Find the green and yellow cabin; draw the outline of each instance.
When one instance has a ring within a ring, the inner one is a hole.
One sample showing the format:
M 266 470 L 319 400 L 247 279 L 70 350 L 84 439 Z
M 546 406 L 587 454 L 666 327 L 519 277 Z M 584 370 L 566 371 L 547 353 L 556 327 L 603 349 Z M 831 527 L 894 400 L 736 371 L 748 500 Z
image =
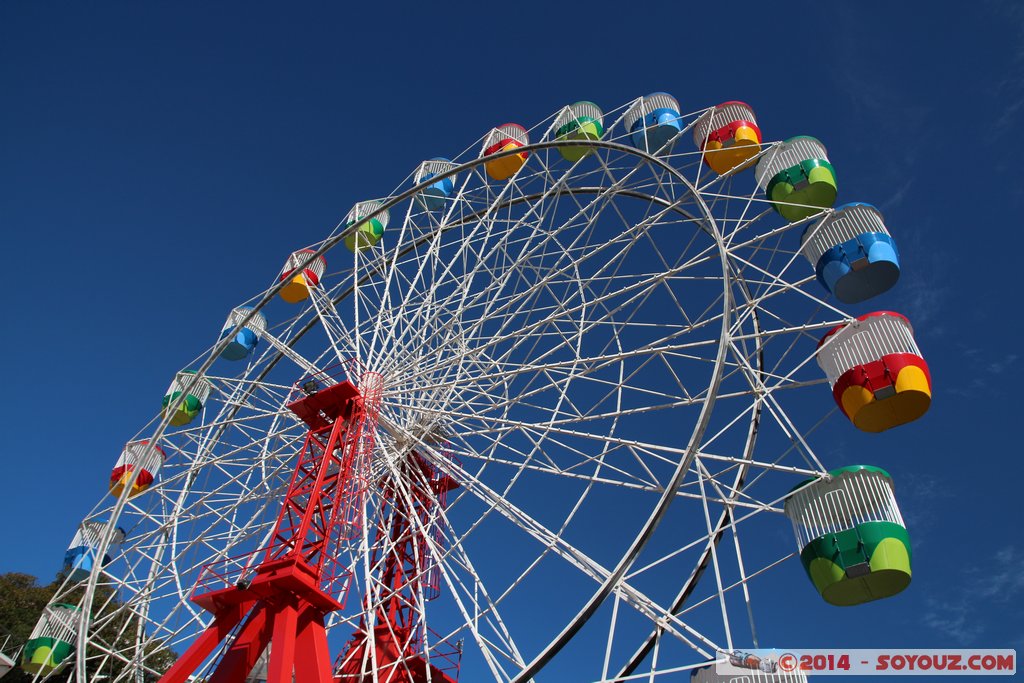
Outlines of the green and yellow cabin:
M 168 388 L 162 401 L 162 416 L 166 417 L 170 411 L 170 424 L 174 426 L 183 426 L 189 424 L 198 416 L 210 395 L 212 387 L 206 379 L 197 375 L 194 370 L 185 370 L 177 373 Z
M 506 123 L 491 130 L 485 138 L 482 150 L 482 157 L 487 157 L 504 152 L 509 152 L 529 144 L 529 137 L 526 129 L 516 123 Z M 523 167 L 528 157 L 528 152 L 520 152 L 499 157 L 485 162 L 485 169 L 488 176 L 494 180 L 501 181 L 506 180 L 514 175 Z
M 930 407 L 932 392 L 930 370 L 916 343 L 910 322 L 904 315 L 890 311 L 879 311 L 863 315 L 828 332 L 819 343 L 816 359 L 831 384 L 834 401 L 856 427 L 867 432 L 879 432 L 908 423 L 923 416 Z
M 712 170 L 721 175 L 735 168 L 745 168 L 760 151 L 762 135 L 751 107 L 745 103 L 737 101 L 731 101 L 716 106 L 704 113 L 694 124 L 693 130 L 695 146 L 703 152 L 703 160 Z
M 127 443 L 121 453 L 111 473 L 108 486 L 110 493 L 116 497 L 120 497 L 126 488 L 130 486 L 129 497 L 136 496 L 149 488 L 155 480 L 166 459 L 166 454 L 163 449 L 147 440 L 141 440 Z
M 792 522 L 800 550 L 801 561 L 814 586 L 825 601 L 835 606 L 851 606 L 896 595 L 907 587 L 911 580 L 911 547 L 907 530 L 896 501 L 892 478 L 884 469 L 866 465 L 856 465 L 833 470 L 820 478 L 807 480 L 795 487 L 785 503 L 785 514 Z
M 326 261 L 322 254 L 311 261 L 300 271 L 300 266 L 308 260 L 315 251 L 310 249 L 303 249 L 293 253 L 289 256 L 278 280 L 286 282 L 279 294 L 282 299 L 289 303 L 299 303 L 309 297 L 311 288 L 318 286 L 326 270 Z
M 64 603 L 55 603 L 47 606 L 33 630 L 22 651 L 20 665 L 23 670 L 33 675 L 49 675 L 61 669 L 71 661 L 77 638 L 78 626 L 81 610 L 77 606 Z
M 372 248 L 380 241 L 389 222 L 389 211 L 379 211 L 384 202 L 377 200 L 370 200 L 357 203 L 346 216 L 346 234 L 344 242 L 349 251 L 360 253 Z
M 837 195 L 837 185 L 835 171 L 829 160 L 825 146 L 818 139 L 808 136 L 799 136 L 789 139 L 770 149 L 759 161 L 755 170 L 756 182 L 778 213 L 791 222 L 803 220 L 833 206 Z
M 555 139 L 561 141 L 593 141 L 600 140 L 604 135 L 603 112 L 596 104 L 588 101 L 582 101 L 566 107 L 561 111 L 554 123 L 555 133 Z M 591 147 L 586 145 L 558 147 L 559 154 L 568 161 L 576 162 L 588 155 L 593 151 Z

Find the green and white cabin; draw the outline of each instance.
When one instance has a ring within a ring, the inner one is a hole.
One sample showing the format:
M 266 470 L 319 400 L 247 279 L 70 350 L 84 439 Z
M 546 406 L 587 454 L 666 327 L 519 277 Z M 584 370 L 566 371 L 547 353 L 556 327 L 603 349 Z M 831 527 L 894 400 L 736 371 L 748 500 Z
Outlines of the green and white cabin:
M 825 146 L 818 139 L 808 136 L 796 136 L 776 145 L 762 156 L 755 169 L 756 183 L 777 212 L 790 222 L 798 222 L 833 206 L 837 196 L 837 184 L 835 171 L 829 159 Z
M 195 370 L 184 370 L 177 373 L 168 388 L 162 401 L 163 413 L 170 409 L 183 393 L 185 396 L 174 410 L 169 423 L 174 426 L 183 426 L 189 423 L 199 414 L 209 398 L 212 388 L 208 380 L 196 374 Z
M 64 667 L 71 659 L 77 638 L 80 608 L 74 605 L 63 603 L 55 603 L 47 606 L 33 630 L 22 651 L 20 667 L 28 673 L 48 675 Z
M 555 140 L 590 141 L 600 140 L 604 134 L 603 112 L 595 103 L 587 101 L 581 101 L 569 106 L 564 107 L 554 122 Z M 559 154 L 568 161 L 575 162 L 590 154 L 592 148 L 585 145 L 568 147 L 559 147 Z
M 358 224 L 355 229 L 346 236 L 344 240 L 346 246 L 353 252 L 363 252 L 375 246 L 380 240 L 389 222 L 389 211 L 384 211 L 367 220 L 363 220 L 368 216 L 379 210 L 384 203 L 379 200 L 369 200 L 356 203 L 347 215 L 345 225 L 348 230 L 354 225 Z
M 864 465 L 856 465 L 833 470 L 818 480 L 810 479 L 798 485 L 785 503 L 785 514 L 793 524 L 803 565 L 816 588 L 827 603 L 839 606 L 850 606 L 896 595 L 909 585 L 911 578 L 911 549 L 909 537 L 896 500 L 891 476 L 881 468 Z

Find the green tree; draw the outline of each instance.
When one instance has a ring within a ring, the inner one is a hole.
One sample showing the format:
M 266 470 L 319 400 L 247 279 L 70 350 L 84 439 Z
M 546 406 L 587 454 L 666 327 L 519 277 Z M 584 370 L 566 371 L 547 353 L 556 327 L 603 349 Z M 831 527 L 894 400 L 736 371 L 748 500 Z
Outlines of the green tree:
M 4 635 L 11 635 L 5 653 L 11 655 L 26 642 L 44 609 L 53 599 L 63 580 L 60 574 L 55 581 L 45 586 L 40 586 L 35 577 L 26 574 L 9 573 L 0 575 L 0 644 Z M 115 651 L 133 642 L 136 632 L 136 619 L 129 610 L 119 609 L 122 605 L 110 588 L 97 586 L 94 596 L 91 613 L 101 625 L 93 636 L 106 643 Z M 175 661 L 176 656 L 170 649 L 153 646 L 147 646 L 146 665 L 158 672 L 163 672 Z M 115 674 L 114 670 L 108 670 L 110 663 L 100 671 L 101 661 L 96 652 L 87 652 L 87 670 L 91 678 Z M 33 677 L 17 667 L 4 677 L 2 683 L 29 683 Z M 83 596 L 83 589 L 77 589 L 60 596 L 60 602 L 79 603 Z M 147 675 L 147 679 L 156 680 L 156 676 Z M 72 671 L 66 677 L 73 677 Z

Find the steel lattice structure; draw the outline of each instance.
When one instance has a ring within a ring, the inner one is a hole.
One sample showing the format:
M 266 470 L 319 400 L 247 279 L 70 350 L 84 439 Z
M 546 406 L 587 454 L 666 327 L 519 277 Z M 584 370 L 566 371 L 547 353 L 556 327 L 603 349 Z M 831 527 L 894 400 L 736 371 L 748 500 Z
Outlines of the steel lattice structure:
M 813 361 L 823 332 L 851 319 L 829 298 L 800 254 L 800 232 L 821 213 L 791 223 L 779 216 L 743 167 L 716 175 L 686 141 L 708 109 L 681 115 L 680 133 L 657 149 L 638 148 L 624 122 L 639 100 L 605 113 L 601 136 L 565 137 L 563 109 L 527 131 L 534 143 L 497 148 L 489 133 L 427 179 L 414 172 L 391 193 L 305 251 L 296 272 L 324 256 L 327 265 L 304 301 L 290 307 L 276 297 L 289 280 L 277 280 L 249 301 L 233 332 L 258 313 L 268 320 L 255 352 L 235 364 L 219 359 L 232 335 L 216 341 L 189 364 L 211 387 L 199 418 L 178 428 L 158 416 L 135 437 L 159 444 L 167 459 L 151 487 L 135 496 L 105 497 L 88 516 L 124 529 L 126 539 L 111 563 L 61 590 L 111 595 L 81 619 L 74 676 L 100 669 L 114 681 L 141 681 L 160 647 L 183 653 L 211 623 L 212 615 L 191 599 L 205 568 L 223 566 L 225 576 L 242 577 L 256 552 L 276 547 L 299 553 L 284 519 L 297 460 L 318 428 L 332 430 L 294 409 L 296 380 L 314 376 L 325 386 L 358 386 L 368 372 L 382 379 L 369 443 L 356 436 L 347 454 L 359 454 L 359 472 L 344 483 L 345 521 L 309 557 L 337 564 L 329 597 L 345 607 L 323 612 L 337 680 L 620 680 L 633 675 L 669 680 L 712 659 L 716 650 L 758 641 L 754 619 L 757 582 L 795 554 L 790 546 L 746 542 L 770 528 L 788 529 L 781 505 L 794 483 L 826 473 L 807 437 L 834 410 L 826 379 Z M 496 181 L 485 164 L 517 155 L 525 161 L 506 180 Z M 382 236 L 351 241 L 370 219 L 386 218 Z M 197 675 L 212 672 L 223 655 L 212 649 L 194 662 Z M 432 205 L 421 198 L 442 180 L 451 180 L 451 195 Z M 239 633 L 225 627 L 216 639 L 232 641 Z M 775 149 L 766 142 L 751 164 Z

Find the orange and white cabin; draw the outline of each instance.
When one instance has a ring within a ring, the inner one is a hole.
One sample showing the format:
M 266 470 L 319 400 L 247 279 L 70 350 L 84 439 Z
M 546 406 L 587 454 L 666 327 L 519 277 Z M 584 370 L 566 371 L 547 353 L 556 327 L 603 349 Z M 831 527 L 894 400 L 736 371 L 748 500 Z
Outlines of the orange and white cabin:
M 716 106 L 705 113 L 694 124 L 694 144 L 704 153 L 703 160 L 712 170 L 721 175 L 737 167 L 743 167 L 759 153 L 762 140 L 762 135 L 751 107 L 745 103 L 737 101 L 730 101 Z
M 832 329 L 819 343 L 817 361 L 831 383 L 834 400 L 856 427 L 867 432 L 880 432 L 912 421 L 922 416 L 930 406 L 932 390 L 929 368 L 916 344 L 910 322 L 903 315 L 888 311 L 880 311 L 863 315 L 856 320 Z
M 148 489 L 152 485 L 166 458 L 166 454 L 163 449 L 147 440 L 126 443 L 110 475 L 109 490 L 113 496 L 119 497 L 132 480 L 133 474 L 137 469 L 138 473 L 131 485 L 130 497 L 137 495 Z
M 278 280 L 288 282 L 280 291 L 281 298 L 288 303 L 298 303 L 309 297 L 310 288 L 318 286 L 326 270 L 326 261 L 322 255 L 315 258 L 299 273 L 298 268 L 315 252 L 309 249 L 304 249 L 295 252 L 289 256 Z
M 485 139 L 481 156 L 486 157 L 517 149 L 529 144 L 529 137 L 526 129 L 516 123 L 506 123 L 491 130 Z M 521 152 L 486 161 L 485 168 L 488 176 L 497 181 L 503 181 L 515 175 L 524 165 L 528 156 L 528 152 Z

